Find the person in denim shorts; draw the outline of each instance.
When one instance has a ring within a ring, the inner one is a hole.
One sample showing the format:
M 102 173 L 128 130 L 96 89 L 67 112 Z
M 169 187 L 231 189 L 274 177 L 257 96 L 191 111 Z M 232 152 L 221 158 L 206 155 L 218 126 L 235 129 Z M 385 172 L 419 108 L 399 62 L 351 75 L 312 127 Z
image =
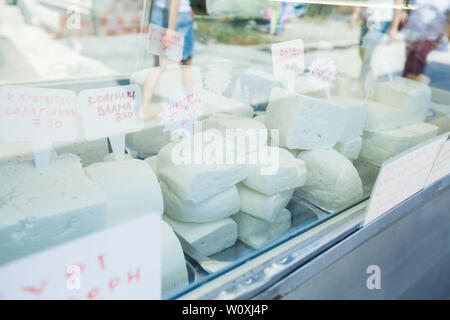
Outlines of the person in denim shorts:
M 180 65 L 183 65 L 182 72 L 183 81 L 186 88 L 192 87 L 192 71 L 190 67 L 192 60 L 194 45 L 193 15 L 190 3 L 190 0 L 154 0 L 154 5 L 151 19 L 151 23 L 162 27 L 168 29 L 166 37 L 170 37 L 170 31 L 175 31 L 184 35 L 184 43 L 182 60 L 180 61 Z M 171 62 L 165 57 L 161 59 L 159 56 L 155 56 L 155 66 L 160 67 L 151 70 L 144 83 L 142 93 L 142 101 L 141 116 L 147 119 L 159 119 L 159 117 L 150 110 L 149 106 L 157 83 L 162 74 Z

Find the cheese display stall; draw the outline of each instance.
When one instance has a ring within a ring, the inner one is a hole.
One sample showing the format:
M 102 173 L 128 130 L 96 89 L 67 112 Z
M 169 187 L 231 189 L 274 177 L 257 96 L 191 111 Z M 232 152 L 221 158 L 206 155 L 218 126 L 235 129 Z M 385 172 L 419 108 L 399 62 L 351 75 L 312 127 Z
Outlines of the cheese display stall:
M 181 65 L 171 58 L 166 65 L 167 48 L 158 53 L 152 50 L 152 29 L 148 27 L 154 1 L 143 1 L 141 28 L 136 47 L 136 67 L 126 74 L 86 79 L 75 78 L 49 81 L 2 81 L 0 94 L 0 269 L 5 266 L 90 235 L 123 225 L 151 213 L 160 216 L 160 256 L 144 251 L 139 253 L 160 264 L 161 299 L 322 298 L 380 298 L 356 287 L 364 285 L 368 265 L 381 264 L 391 280 L 401 273 L 400 261 L 426 260 L 431 241 L 442 242 L 442 248 L 434 249 L 434 263 L 419 262 L 415 274 L 403 275 L 399 278 L 402 288 L 385 293 L 384 297 L 415 297 L 425 270 L 434 270 L 437 280 L 448 263 L 448 213 L 450 193 L 448 174 L 430 184 L 368 225 L 363 222 L 375 189 L 381 188 L 377 178 L 391 161 L 435 141 L 449 130 L 450 100 L 445 104 L 434 99 L 432 85 L 405 77 L 394 66 L 389 75 L 380 73 L 371 81 L 348 73 L 359 47 L 358 43 L 326 45 L 304 38 L 287 24 L 283 32 L 256 46 L 197 43 L 192 65 Z M 31 106 L 47 107 L 48 101 L 25 98 L 29 88 L 36 90 L 71 90 L 76 96 L 74 120 L 62 120 L 61 128 L 38 129 L 34 117 L 49 120 Z M 87 91 L 96 89 L 107 109 L 96 108 L 96 117 L 87 112 L 99 100 L 83 99 Z M 314 23 L 294 16 L 287 20 L 312 30 Z M 196 26 L 200 39 L 208 19 L 203 17 Z M 410 240 L 433 231 L 437 232 L 418 244 Z M 233 69 L 229 75 L 220 58 L 229 61 Z M 388 47 L 398 45 L 386 38 L 378 45 Z M 161 56 L 162 66 L 154 66 L 153 56 Z M 428 170 L 437 163 L 441 144 Z M 112 93 L 111 88 L 122 88 L 124 95 Z M 352 272 L 361 284 L 350 282 Z M 12 129 L 33 134 L 11 134 Z M 406 257 L 420 247 L 420 254 Z M 450 289 L 448 280 L 439 286 Z M 336 14 L 346 16 L 335 5 Z M 283 59 L 277 59 L 280 46 Z M 327 280 L 336 287 L 326 287 Z M 437 122 L 435 108 L 441 116 Z M 214 62 L 203 63 L 206 57 Z M 40 142 L 46 149 L 37 149 Z

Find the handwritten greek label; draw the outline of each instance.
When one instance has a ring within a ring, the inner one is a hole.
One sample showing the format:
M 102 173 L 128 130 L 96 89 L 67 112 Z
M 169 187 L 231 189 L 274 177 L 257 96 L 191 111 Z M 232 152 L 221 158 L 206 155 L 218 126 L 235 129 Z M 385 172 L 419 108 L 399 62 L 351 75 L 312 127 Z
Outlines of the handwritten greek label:
M 301 39 L 278 43 L 272 45 L 272 56 L 273 62 L 274 74 L 276 78 L 283 77 L 287 69 L 288 70 L 293 71 L 297 73 L 303 73 L 305 68 L 304 57 L 304 47 L 303 42 Z
M 15 142 L 24 141 L 32 141 L 33 149 L 35 156 L 35 162 L 37 167 L 44 167 L 49 164 L 52 145 L 52 141 L 72 141 L 76 139 L 77 135 L 77 125 L 78 117 L 77 100 L 75 92 L 68 90 L 61 90 L 41 88 L 36 88 L 5 86 L 0 89 L 0 136 L 7 141 Z
M 184 35 L 175 31 L 169 30 L 160 26 L 153 24 L 151 24 L 149 28 L 148 35 L 148 42 L 147 51 L 155 55 L 162 56 L 166 56 L 170 59 L 176 61 L 181 61 L 183 57 L 184 39 Z
M 164 131 L 170 130 L 172 132 L 182 129 L 192 132 L 192 128 L 193 124 L 201 112 L 204 103 L 203 98 L 201 95 L 201 91 L 197 88 L 185 88 L 173 97 L 169 102 L 165 104 L 163 110 L 159 115 L 162 119 L 160 123 L 165 126 Z
M 13 262 L 0 268 L 0 297 L 5 300 L 16 299 L 66 299 L 71 300 L 80 299 L 84 300 L 99 299 L 160 299 L 161 297 L 160 216 L 152 213 L 131 221 L 36 254 Z
M 331 95 L 330 93 L 333 82 L 336 79 L 337 69 L 335 62 L 332 59 L 325 57 L 314 60 L 312 64 L 309 69 L 310 73 L 309 79 L 314 89 L 320 90 L 324 90 L 328 97 Z
M 83 122 L 85 131 L 85 135 L 88 140 L 92 140 L 134 132 L 143 128 L 143 120 L 139 117 L 139 113 L 141 105 L 141 95 L 139 86 L 135 85 L 130 85 L 126 86 L 121 86 L 97 89 L 87 90 L 82 91 L 79 95 L 80 106 L 83 117 Z
M 430 174 L 427 180 L 426 186 L 428 186 L 440 179 L 450 174 L 450 141 L 446 141 L 448 142 L 445 142 L 440 151 L 439 155 L 436 160 L 434 164 Z
M 373 189 L 363 225 L 367 225 L 388 211 L 424 188 L 429 175 L 441 149 L 448 136 L 448 134 L 434 138 L 421 144 L 385 162 L 380 171 Z

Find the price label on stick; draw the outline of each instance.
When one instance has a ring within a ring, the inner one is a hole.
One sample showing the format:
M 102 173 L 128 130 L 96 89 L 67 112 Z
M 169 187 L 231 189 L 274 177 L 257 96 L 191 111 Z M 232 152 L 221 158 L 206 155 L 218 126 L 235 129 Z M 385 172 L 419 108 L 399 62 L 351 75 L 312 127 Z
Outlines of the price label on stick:
M 36 167 L 44 167 L 49 165 L 52 146 L 52 141 L 72 141 L 76 139 L 77 135 L 77 127 L 78 112 L 75 92 L 68 90 L 58 90 L 54 89 L 5 86 L 0 89 L 0 135 L 4 140 L 13 142 L 26 141 L 32 142 Z
M 337 69 L 335 62 L 330 58 L 324 57 L 315 60 L 312 64 L 309 69 L 310 72 L 309 79 L 313 88 L 319 90 L 323 90 L 329 99 L 331 95 L 331 88 L 334 80 L 336 79 Z
M 140 88 L 136 85 L 130 85 L 126 86 L 121 86 L 88 90 L 82 91 L 79 96 L 80 106 L 83 117 L 83 122 L 85 135 L 88 140 L 94 140 L 107 137 L 109 138 L 116 160 L 120 160 L 124 159 L 125 145 L 125 134 L 141 130 L 144 126 L 143 119 L 139 117 L 141 105 L 141 97 Z
M 304 55 L 304 48 L 303 41 L 300 39 L 278 43 L 272 45 L 272 51 L 273 69 L 275 78 L 285 83 L 289 90 L 293 91 L 295 86 L 295 80 L 296 74 L 303 73 L 305 68 Z
M 147 48 L 148 52 L 158 56 L 166 56 L 170 59 L 176 61 L 181 61 L 183 57 L 184 39 L 184 35 L 175 31 L 170 30 L 157 25 L 151 24 L 149 28 L 148 35 L 148 43 Z

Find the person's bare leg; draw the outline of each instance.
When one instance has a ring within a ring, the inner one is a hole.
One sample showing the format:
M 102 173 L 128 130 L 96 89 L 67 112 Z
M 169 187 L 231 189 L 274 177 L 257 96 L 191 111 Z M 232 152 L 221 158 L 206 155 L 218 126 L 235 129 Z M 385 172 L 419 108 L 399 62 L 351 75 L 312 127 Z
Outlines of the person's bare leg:
M 167 67 L 168 63 L 169 63 L 167 59 L 160 59 L 161 63 L 159 67 L 151 70 L 144 82 L 142 93 L 142 99 L 141 116 L 145 119 L 158 119 L 159 117 L 155 114 L 151 112 L 150 107 L 150 103 L 152 99 L 156 86 L 162 74 Z
M 191 65 L 192 63 L 192 59 L 191 57 L 181 62 L 180 64 L 186 67 L 182 67 L 182 71 L 183 83 L 185 88 L 187 87 L 192 88 L 193 86 L 193 78 Z

